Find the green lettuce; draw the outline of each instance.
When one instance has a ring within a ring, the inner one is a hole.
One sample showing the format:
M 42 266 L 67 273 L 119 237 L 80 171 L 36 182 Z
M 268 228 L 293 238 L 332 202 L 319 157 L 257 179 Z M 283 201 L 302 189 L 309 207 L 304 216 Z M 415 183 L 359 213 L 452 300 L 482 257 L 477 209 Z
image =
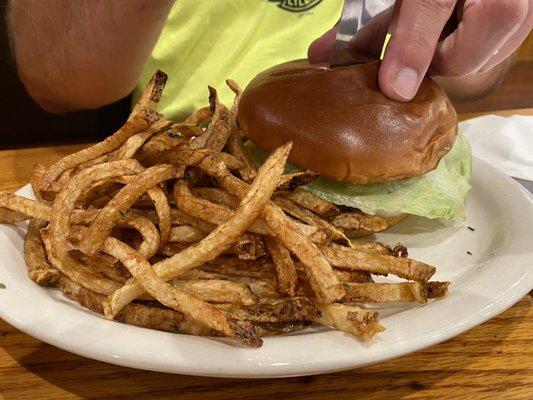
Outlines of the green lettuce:
M 333 203 L 357 208 L 366 213 L 373 214 L 377 212 L 394 213 L 405 213 L 422 216 L 428 218 L 439 218 L 461 220 L 465 220 L 465 201 L 466 195 L 470 188 L 470 183 L 472 159 L 470 147 L 467 141 L 462 135 L 458 135 L 453 147 L 447 155 L 442 158 L 436 169 L 424 175 L 390 183 L 382 184 L 353 185 L 320 178 L 302 188 Z M 247 145 L 254 160 L 260 164 L 266 157 L 266 153 L 249 143 Z M 296 171 L 295 167 L 289 166 L 288 171 Z

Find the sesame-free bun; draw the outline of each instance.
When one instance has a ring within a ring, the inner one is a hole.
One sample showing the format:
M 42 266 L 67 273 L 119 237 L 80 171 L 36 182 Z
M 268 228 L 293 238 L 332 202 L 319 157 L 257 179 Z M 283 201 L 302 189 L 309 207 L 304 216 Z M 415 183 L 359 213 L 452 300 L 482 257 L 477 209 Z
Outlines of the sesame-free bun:
M 330 179 L 357 184 L 388 182 L 421 175 L 435 168 L 438 162 L 451 148 L 457 133 L 457 115 L 450 102 L 440 87 L 431 78 L 425 77 L 417 94 L 410 102 L 400 102 L 386 98 L 378 88 L 378 62 L 332 69 L 325 64 L 311 64 L 306 60 L 297 60 L 275 66 L 257 75 L 244 90 L 238 109 L 238 124 L 247 137 L 260 148 L 271 151 L 289 141 L 294 143 L 288 162 L 301 169 L 313 170 Z

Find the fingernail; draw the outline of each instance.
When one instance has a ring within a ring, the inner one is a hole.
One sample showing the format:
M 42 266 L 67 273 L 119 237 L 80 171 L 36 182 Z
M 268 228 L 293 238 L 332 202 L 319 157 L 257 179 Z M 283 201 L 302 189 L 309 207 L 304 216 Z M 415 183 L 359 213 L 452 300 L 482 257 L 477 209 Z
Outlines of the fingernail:
M 405 67 L 395 74 L 391 83 L 392 88 L 398 95 L 407 100 L 412 99 L 415 95 L 418 82 L 418 73 L 413 68 Z

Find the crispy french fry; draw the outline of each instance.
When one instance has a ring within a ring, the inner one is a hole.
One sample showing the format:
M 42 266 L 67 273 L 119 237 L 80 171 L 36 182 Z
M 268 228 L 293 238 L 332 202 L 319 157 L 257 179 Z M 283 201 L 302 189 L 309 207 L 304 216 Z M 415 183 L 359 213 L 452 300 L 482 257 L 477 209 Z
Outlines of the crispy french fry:
M 73 177 L 58 194 L 55 199 L 52 208 L 49 227 L 50 233 L 50 248 L 51 254 L 61 265 L 68 256 L 69 249 L 66 245 L 69 234 L 69 223 L 76 201 L 85 188 L 93 183 L 104 179 L 141 172 L 143 169 L 137 161 L 133 160 L 121 160 L 87 168 Z M 67 274 L 66 275 L 77 283 L 81 283 Z
M 428 281 L 435 272 L 435 268 L 427 264 L 407 258 L 402 258 L 376 253 L 368 253 L 361 251 L 340 246 L 322 246 L 321 250 L 331 264 L 336 267 L 366 271 L 376 274 L 385 275 L 390 273 L 402 278 L 422 282 Z
M 202 271 L 208 271 L 213 273 L 217 273 L 236 276 L 239 277 L 249 277 L 270 279 L 275 277 L 275 266 L 268 260 L 241 260 L 237 258 L 225 257 L 219 257 L 201 267 Z
M 272 200 L 276 204 L 288 214 L 310 225 L 322 228 L 329 232 L 332 238 L 345 244 L 351 246 L 350 242 L 343 232 L 331 224 L 314 213 L 304 208 L 297 205 L 290 200 L 282 197 L 277 197 Z
M 159 249 L 158 254 L 162 255 L 166 257 L 170 257 L 173 256 L 187 248 L 187 245 L 179 243 L 167 243 L 166 245 Z
M 229 337 L 237 337 L 249 344 L 255 346 L 261 346 L 261 341 L 256 335 L 253 329 L 249 329 L 244 325 L 234 322 L 229 319 L 222 313 L 209 304 L 170 285 L 160 278 L 147 261 L 138 253 L 125 244 L 113 238 L 107 238 L 104 243 L 103 250 L 122 262 L 130 272 L 148 293 L 166 306 L 173 309 L 181 312 L 191 318 L 202 323 L 208 327 Z
M 30 217 L 26 214 L 11 210 L 11 209 L 0 207 L 0 223 L 7 224 L 15 224 L 26 220 Z
M 17 214 L 4 212 L 4 218 L 7 220 L 11 219 L 15 222 L 19 222 L 26 219 L 33 218 L 47 221 L 50 217 L 50 212 L 48 206 L 30 199 L 25 198 L 9 192 L 0 191 L 0 206 L 17 213 Z M 24 219 L 18 220 L 19 217 L 26 216 Z
M 317 297 L 322 301 L 328 303 L 341 299 L 344 295 L 344 291 L 331 266 L 319 249 L 302 232 L 295 223 L 286 216 L 280 208 L 271 202 L 268 202 L 262 212 L 262 216 L 267 224 L 274 233 L 283 243 L 286 247 L 298 257 L 307 268 L 308 277 Z M 247 185 L 229 173 L 222 165 L 211 162 L 209 159 L 205 159 L 200 166 L 216 178 L 220 186 L 224 189 L 241 196 L 246 192 Z
M 209 86 L 209 100 L 213 114 L 204 134 L 202 136 L 194 138 L 190 143 L 190 147 L 193 149 L 205 148 L 211 150 L 215 156 L 222 151 L 228 139 L 234 130 L 234 127 L 230 124 L 229 119 L 230 112 L 224 105 L 219 102 L 216 90 Z
M 169 240 L 170 242 L 187 243 L 194 243 L 199 241 L 206 236 L 205 232 L 192 226 L 188 225 L 183 225 L 181 226 L 177 226 L 172 228 L 170 232 Z
M 118 264 L 114 258 L 106 254 L 100 253 L 93 257 L 86 256 L 84 253 L 79 252 L 75 254 L 75 258 L 94 272 L 100 274 L 104 277 L 117 282 L 123 283 L 132 276 L 122 265 Z
M 238 238 L 232 246 L 233 253 L 240 259 L 247 260 L 254 260 L 266 255 L 265 245 L 263 240 L 261 236 L 259 235 L 249 233 L 245 233 Z
M 228 79 L 227 78 L 226 83 L 231 90 L 235 93 L 235 98 L 232 106 L 231 111 L 233 117 L 236 118 L 238 111 L 238 107 L 242 96 L 242 92 L 243 92 L 239 85 L 233 80 L 232 79 Z
M 216 204 L 204 199 L 193 196 L 185 185 L 176 185 L 174 192 L 174 198 L 179 209 L 189 215 L 203 220 L 215 225 L 225 222 L 233 215 L 233 211 L 228 207 L 222 204 Z M 311 226 L 291 221 L 294 225 L 305 237 L 309 238 L 312 242 L 322 244 L 329 243 L 333 238 L 331 233 L 323 227 Z M 275 234 L 262 219 L 258 219 L 250 226 L 248 230 L 253 233 L 261 235 L 275 236 Z M 221 203 L 226 201 L 220 197 Z
M 269 322 L 273 323 L 282 322 L 296 321 L 315 320 L 319 318 L 320 313 L 317 307 L 307 298 L 295 298 L 290 300 L 275 299 L 269 303 L 258 304 L 248 307 L 240 307 L 234 304 L 218 304 L 214 307 L 223 310 L 237 320 L 241 320 L 257 322 Z
M 169 136 L 175 136 L 172 134 L 175 134 L 185 138 L 191 138 L 204 135 L 204 130 L 195 124 L 186 122 L 181 122 L 179 123 L 175 123 L 170 127 L 169 132 Z
M 350 270 L 334 269 L 335 272 L 340 281 L 346 282 L 365 283 L 372 282 L 371 274 L 367 271 Z
M 270 228 L 274 231 L 285 246 L 295 254 L 306 267 L 307 276 L 316 295 L 319 300 L 328 303 L 341 299 L 344 295 L 344 291 L 331 266 L 328 261 L 316 246 L 301 233 L 296 226 L 292 225 L 283 213 L 281 209 L 274 205 L 267 205 L 263 211 L 263 216 Z
M 193 196 L 187 186 L 182 183 L 176 185 L 174 189 L 174 197 L 177 207 L 182 211 L 194 217 L 202 219 L 210 223 L 214 226 L 223 223 L 232 217 L 235 213 L 230 208 L 220 204 L 216 204 L 204 199 Z M 256 221 L 249 228 L 250 232 L 262 235 L 273 234 L 266 225 L 260 221 Z
M 255 177 L 257 170 L 256 166 L 250 159 L 243 145 L 243 140 L 244 138 L 242 134 L 237 128 L 237 116 L 240 100 L 242 96 L 242 90 L 236 82 L 230 79 L 226 80 L 226 82 L 229 87 L 235 94 L 235 98 L 231 110 L 231 117 L 230 122 L 233 132 L 228 139 L 226 144 L 229 152 L 239 160 L 241 164 L 240 168 L 238 169 L 241 177 L 244 181 L 248 183 L 252 182 Z
M 197 126 L 201 125 L 204 121 L 212 117 L 213 115 L 214 109 L 210 106 L 205 107 L 197 110 L 192 114 L 188 117 L 186 119 L 184 122 L 188 124 L 196 125 Z
M 182 225 L 186 224 L 196 228 L 206 233 L 210 233 L 216 228 L 216 224 L 211 223 L 204 220 L 185 213 L 180 210 L 176 209 L 172 209 L 171 213 L 172 219 L 172 223 L 178 225 Z
M 163 119 L 152 124 L 146 131 L 140 132 L 128 138 L 124 144 L 113 154 L 113 159 L 117 160 L 133 158 L 137 152 L 152 136 L 164 131 L 171 126 L 172 122 Z
M 305 185 L 316 180 L 319 176 L 319 174 L 310 170 L 305 171 L 286 174 L 282 176 L 278 185 L 278 190 L 285 191 L 293 191 L 297 188 Z
M 126 159 L 133 158 L 138 149 L 142 147 L 147 140 L 149 140 L 153 133 L 148 130 L 146 131 L 140 132 L 128 138 L 124 144 L 118 149 L 109 155 L 105 161 Z M 96 162 L 94 165 L 98 164 L 100 162 Z
M 343 284 L 346 291 L 345 302 L 372 303 L 401 302 L 417 302 L 425 304 L 429 298 L 438 297 L 442 297 L 447 293 L 449 282 L 429 282 L 425 283 L 413 282 L 391 283 L 346 283 Z
M 41 220 L 32 219 L 29 223 L 24 243 L 24 256 L 26 264 L 28 268 L 28 275 L 32 281 L 38 284 L 46 286 L 53 286 L 59 277 L 59 271 L 51 266 L 46 257 L 46 251 L 41 236 L 40 230 L 46 226 L 46 222 Z
M 256 178 L 232 218 L 219 226 L 197 244 L 189 247 L 176 255 L 158 263 L 153 266 L 154 270 L 162 279 L 167 280 L 174 278 L 217 257 L 223 250 L 242 234 L 257 216 L 274 191 L 277 180 L 284 168 L 287 157 L 292 145 L 289 143 L 275 151 L 260 169 Z M 106 314 L 110 316 L 114 315 L 143 292 L 141 285 L 135 281 L 131 281 L 113 294 L 106 303 Z
M 132 115 L 139 112 L 143 109 L 150 109 L 155 110 L 158 104 L 160 99 L 168 77 L 163 71 L 157 70 L 153 75 L 148 83 L 143 90 L 143 92 L 141 95 L 132 112 Z
M 371 339 L 375 334 L 384 330 L 383 326 L 376 320 L 378 315 L 377 311 L 365 310 L 357 307 L 344 305 L 337 303 L 327 305 L 319 306 L 320 316 L 314 319 L 315 322 L 332 327 L 341 331 L 355 335 L 367 340 Z
M 297 275 L 296 268 L 289 251 L 280 240 L 274 237 L 265 237 L 265 241 L 267 248 L 276 268 L 277 277 L 278 291 L 293 297 L 295 292 L 297 280 Z
M 161 165 L 152 167 L 138 174 L 135 180 L 123 187 L 113 198 L 99 213 L 88 229 L 78 246 L 79 250 L 88 255 L 94 255 L 102 246 L 114 223 L 121 213 L 131 207 L 140 196 L 145 193 L 148 189 L 152 188 L 160 182 L 174 178 L 174 170 L 172 166 L 168 165 Z M 166 234 L 168 238 L 168 230 Z
M 334 217 L 331 222 L 335 226 L 342 229 L 349 229 L 362 230 L 370 232 L 379 232 L 388 228 L 388 224 L 384 218 L 374 215 L 365 214 L 355 210 L 354 212 L 342 213 Z
M 30 182 L 33 192 L 37 199 L 41 202 L 44 201 L 40 195 L 42 188 L 42 180 L 44 175 L 46 171 L 46 167 L 41 164 L 35 164 L 33 167 L 32 176 L 31 174 Z
M 229 170 L 240 170 L 243 166 L 239 159 L 238 159 L 234 156 L 231 154 L 223 152 L 218 153 L 215 158 L 219 161 L 223 162 Z
M 51 207 L 43 203 L 39 203 L 33 200 L 7 192 L 0 192 L 0 223 L 15 223 L 34 218 L 49 221 L 52 212 Z M 72 217 L 72 223 L 77 224 L 87 224 L 96 216 L 97 210 L 74 210 Z M 2 203 L 6 205 L 6 207 L 1 207 Z
M 153 126 L 160 123 L 169 130 L 161 129 L 157 129 L 157 133 L 152 136 L 138 151 L 135 156 L 143 165 L 150 166 L 158 163 L 158 160 L 161 155 L 171 151 L 182 147 L 187 143 L 186 139 L 168 129 L 168 125 L 171 121 L 163 120 L 164 121 L 159 121 L 152 125 Z
M 355 238 L 383 231 L 404 219 L 408 214 L 401 214 L 397 216 L 387 217 L 365 214 L 359 211 L 353 211 L 355 212 L 343 213 L 338 215 L 332 220 L 332 224 L 343 230 L 349 238 Z
M 139 246 L 138 251 L 140 255 L 147 259 L 151 258 L 157 251 L 160 245 L 160 236 L 158 230 L 152 222 L 143 216 L 130 213 L 126 213 L 117 220 L 117 226 L 131 228 L 137 230 L 142 236 L 143 240 Z
M 340 213 L 340 211 L 337 206 L 305 190 L 297 189 L 291 192 L 286 192 L 280 193 L 280 195 L 287 198 L 297 204 L 313 212 L 319 216 L 325 219 L 329 219 Z
M 165 245 L 169 238 L 171 229 L 172 218 L 171 213 L 171 209 L 167 198 L 163 191 L 159 187 L 155 186 L 147 190 L 147 192 L 154 205 L 158 218 L 159 233 L 160 239 L 160 246 Z
M 253 323 L 256 330 L 261 337 L 269 336 L 286 334 L 300 330 L 304 329 L 312 323 L 309 321 L 300 321 L 294 322 L 290 322 L 272 323 Z
M 251 306 L 258 303 L 257 296 L 253 294 L 248 286 L 242 283 L 231 282 L 227 280 L 213 279 L 205 279 L 201 280 L 175 280 L 171 282 L 171 285 L 186 293 L 193 295 L 205 301 L 220 303 L 229 303 L 240 304 L 244 306 Z
M 378 253 L 388 255 L 393 255 L 394 253 L 392 249 L 387 245 L 382 243 L 376 242 L 371 242 L 356 240 L 351 240 L 352 248 L 356 250 L 363 251 L 369 253 Z
M 249 158 L 243 145 L 243 144 L 240 136 L 235 129 L 234 135 L 233 133 L 228 139 L 227 146 L 230 154 L 232 154 L 236 159 L 240 161 L 239 173 L 242 178 L 245 182 L 250 183 L 255 178 L 256 172 L 256 168 L 252 161 Z
M 105 163 L 111 161 L 112 158 L 114 158 L 117 150 L 116 150 L 109 153 L 88 161 L 84 162 L 80 164 L 74 168 L 74 173 L 77 173 L 89 167 L 95 166 L 96 165 Z M 56 192 L 61 188 L 59 187 L 58 189 L 54 189 L 55 193 Z M 53 185 L 58 182 L 53 182 L 52 186 Z
M 158 155 L 157 160 L 158 164 L 162 163 L 166 163 L 176 165 L 192 166 L 200 163 L 205 157 L 209 156 L 213 152 L 209 149 L 200 149 L 194 150 L 187 147 L 176 147 L 168 150 Z
M 115 318 L 115 320 L 128 324 L 164 331 L 207 336 L 214 336 L 216 333 L 203 325 L 185 318 L 182 313 L 172 310 L 155 307 L 150 307 L 139 304 L 130 304 L 123 309 Z M 94 312 L 103 313 L 102 303 L 106 296 L 95 293 L 77 284 L 63 275 L 58 279 L 57 288 L 70 298 L 76 301 L 86 308 Z
M 154 111 L 147 109 L 141 109 L 138 113 L 134 113 L 124 126 L 103 141 L 80 151 L 64 157 L 49 168 L 43 176 L 41 186 L 43 190 L 50 188 L 52 184 L 62 173 L 83 163 L 97 158 L 118 148 L 132 135 L 146 129 L 153 123 L 157 121 L 161 116 Z
M 239 204 L 239 200 L 227 192 L 221 189 L 217 188 L 205 187 L 197 188 L 191 189 L 191 193 L 203 199 L 214 203 L 223 205 L 228 207 L 234 210 Z
M 106 295 L 112 294 L 116 290 L 121 287 L 121 283 L 101 276 L 78 262 L 65 252 L 63 255 L 56 256 L 52 247 L 52 240 L 49 227 L 41 230 L 41 235 L 46 249 L 47 257 L 51 265 L 62 273 L 75 283 L 86 288 L 95 293 Z

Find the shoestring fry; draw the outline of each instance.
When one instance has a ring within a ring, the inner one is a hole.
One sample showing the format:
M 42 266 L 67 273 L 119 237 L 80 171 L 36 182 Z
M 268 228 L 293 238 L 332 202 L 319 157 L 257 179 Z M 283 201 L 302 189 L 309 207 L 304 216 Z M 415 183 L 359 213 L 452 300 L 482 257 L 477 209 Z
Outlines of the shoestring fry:
M 123 323 L 183 334 L 230 337 L 252 346 L 261 346 L 263 336 L 288 333 L 313 324 L 323 324 L 367 340 L 385 329 L 380 323 L 376 304 L 406 302 L 425 304 L 431 299 L 446 295 L 450 282 L 432 282 L 435 267 L 409 258 L 405 247 L 351 239 L 388 228 L 387 220 L 351 209 L 343 209 L 306 191 L 304 186 L 319 176 L 312 171 L 285 174 L 285 165 L 293 144 L 288 143 L 274 151 L 259 169 L 249 158 L 236 117 L 242 91 L 233 80 L 226 81 L 236 97 L 231 109 L 219 102 L 216 89 L 209 87 L 209 106 L 196 111 L 183 121 L 169 121 L 155 110 L 168 77 L 161 71 L 156 71 L 123 127 L 101 142 L 65 157 L 48 167 L 36 164 L 31 181 L 37 201 L 0 191 L 0 223 L 13 224 L 29 221 L 24 247 L 24 254 L 29 278 L 37 284 L 56 288 L 86 308 Z M 374 276 L 390 274 L 402 278 L 401 282 L 374 282 Z

